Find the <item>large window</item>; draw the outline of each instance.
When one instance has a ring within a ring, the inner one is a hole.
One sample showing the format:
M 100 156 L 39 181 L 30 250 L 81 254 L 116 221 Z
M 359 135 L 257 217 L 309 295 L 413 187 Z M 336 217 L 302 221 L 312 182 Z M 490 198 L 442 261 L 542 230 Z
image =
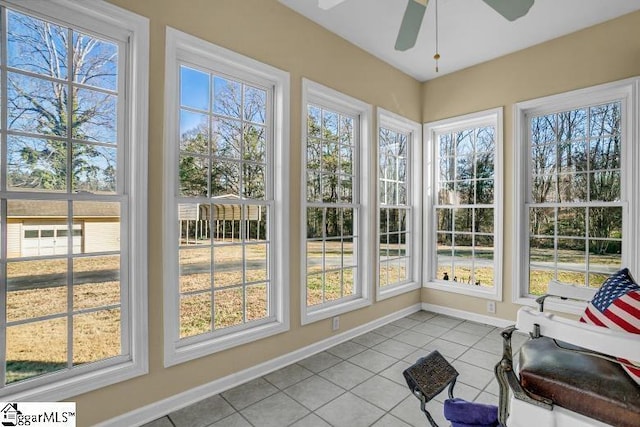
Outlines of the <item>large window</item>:
M 519 152 L 527 163 L 522 167 L 521 190 L 520 232 L 524 237 L 520 250 L 521 262 L 519 296 L 544 294 L 551 279 L 591 288 L 598 288 L 610 274 L 629 262 L 632 234 L 627 215 L 635 193 L 629 163 L 636 150 L 630 142 L 629 133 L 626 128 L 632 120 L 630 104 L 631 83 L 626 82 L 518 104 L 520 141 Z
M 429 196 L 425 208 L 429 239 L 426 251 L 428 271 L 428 287 L 495 299 L 501 299 L 502 179 L 502 109 L 497 109 L 425 125 L 425 132 L 429 140 L 430 149 L 425 159 L 425 170 L 429 170 L 426 187 Z
M 146 372 L 146 263 L 145 246 L 134 242 L 145 242 L 146 198 L 146 80 L 134 76 L 146 75 L 148 21 L 108 4 L 92 3 L 90 10 L 76 2 L 57 1 L 53 2 L 16 2 L 0 8 L 2 16 L 1 79 L 2 104 L 0 112 L 2 145 L 0 199 L 1 243 L 1 308 L 0 396 L 39 400 L 58 400 Z
M 421 130 L 420 125 L 382 109 L 378 109 L 378 228 L 379 232 L 378 249 L 378 282 L 377 295 L 379 299 L 420 287 L 420 247 L 421 243 L 420 188 Z
M 303 83 L 304 151 L 304 164 L 305 184 L 304 188 L 305 208 L 304 234 L 306 239 L 303 249 L 303 259 L 307 261 L 303 270 L 305 287 L 303 307 L 303 323 L 321 319 L 371 303 L 366 285 L 367 270 L 372 268 L 370 257 L 367 253 L 366 219 L 367 181 L 367 130 L 371 113 L 371 106 L 304 79 Z
M 287 257 L 283 239 L 286 177 L 286 152 L 283 121 L 288 84 L 287 74 L 169 28 L 167 38 L 167 120 L 171 122 L 167 129 L 167 157 L 171 173 L 168 187 L 176 192 L 168 201 L 168 258 L 166 329 L 168 340 L 167 365 L 281 331 L 287 326 L 283 317 L 284 261 Z

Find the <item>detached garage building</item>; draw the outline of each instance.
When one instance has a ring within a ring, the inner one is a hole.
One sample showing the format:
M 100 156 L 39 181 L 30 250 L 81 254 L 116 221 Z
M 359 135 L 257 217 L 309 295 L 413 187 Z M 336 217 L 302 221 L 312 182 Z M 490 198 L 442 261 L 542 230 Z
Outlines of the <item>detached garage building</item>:
M 73 213 L 73 223 L 70 239 L 69 230 L 70 207 L 66 201 L 55 201 L 9 200 L 7 207 L 7 243 L 8 257 L 24 257 L 48 255 L 63 255 L 68 253 L 69 244 L 73 245 L 73 253 L 84 253 L 114 251 L 120 251 L 120 204 L 112 202 L 74 202 L 72 207 Z

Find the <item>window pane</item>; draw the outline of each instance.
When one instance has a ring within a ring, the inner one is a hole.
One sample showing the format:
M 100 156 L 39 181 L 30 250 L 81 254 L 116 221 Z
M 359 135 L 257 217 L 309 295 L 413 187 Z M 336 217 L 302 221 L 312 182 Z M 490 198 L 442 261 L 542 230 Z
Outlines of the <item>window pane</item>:
M 558 226 L 557 234 L 561 236 L 570 236 L 583 237 L 585 236 L 586 216 L 586 208 L 559 208 L 558 213 L 557 228 Z
M 590 170 L 607 170 L 620 168 L 620 136 L 613 137 L 599 138 L 590 140 L 589 154 Z
M 268 207 L 260 205 L 246 206 L 243 215 L 245 219 L 248 223 L 246 224 L 247 230 L 247 240 L 265 241 L 268 237 L 267 230 Z
M 253 321 L 262 319 L 268 317 L 268 288 L 266 284 L 256 285 L 246 287 L 246 300 L 245 304 L 247 308 L 247 321 Z
M 464 232 L 471 232 L 473 223 L 473 209 L 469 208 L 454 209 L 455 223 L 455 231 Z
M 93 362 L 112 357 L 119 356 L 121 352 L 121 313 L 120 309 L 111 309 L 81 314 L 73 316 L 73 364 L 76 365 Z M 96 336 L 100 336 L 100 346 L 96 345 Z
M 214 248 L 213 281 L 214 287 L 219 288 L 242 284 L 244 280 L 243 246 L 239 245 L 224 245 L 215 247 Z
M 322 200 L 323 202 L 332 203 L 338 203 L 338 176 L 331 174 L 321 174 Z
M 120 251 L 121 247 L 120 216 L 120 203 L 116 202 L 83 202 L 73 202 L 74 218 L 75 227 L 82 227 L 83 235 L 74 237 L 74 253 L 87 253 Z
M 609 171 L 605 172 L 597 172 L 589 174 L 590 201 L 620 201 L 620 193 L 621 189 L 620 185 L 621 181 L 620 171 Z
M 99 142 L 117 143 L 117 97 L 113 95 L 97 91 L 85 89 L 77 89 L 75 93 L 73 116 L 73 138 L 83 140 Z
M 547 175 L 553 173 L 557 168 L 557 163 L 556 144 L 537 144 L 532 146 L 531 153 L 531 159 L 532 171 L 534 175 Z M 536 137 L 534 134 L 533 138 L 535 141 Z
M 531 126 L 532 144 L 537 147 L 541 144 L 552 142 L 557 140 L 555 132 L 555 122 L 556 116 L 552 114 L 550 115 L 534 117 L 531 121 Z
M 209 168 L 209 159 L 205 157 L 196 156 L 180 155 L 179 162 L 180 196 L 201 196 L 206 197 L 208 190 Z
M 621 107 L 620 102 L 608 104 L 590 108 L 590 136 L 599 137 L 611 135 L 616 135 L 620 133 Z
M 575 174 L 559 174 L 557 178 L 559 188 L 558 199 L 557 201 L 561 203 L 578 202 L 582 202 L 587 201 L 587 174 L 581 173 Z
M 266 119 L 266 101 L 267 95 L 266 91 L 255 87 L 245 86 L 244 101 L 244 116 L 245 120 L 256 123 L 264 124 Z
M 182 65 L 180 68 L 180 104 L 183 106 L 206 111 L 209 111 L 210 99 L 210 75 L 206 73 Z
M 7 100 L 8 128 L 33 134 L 52 135 L 66 137 L 68 122 L 66 118 L 68 91 L 68 87 L 61 83 L 10 72 L 7 75 Z M 49 114 L 53 111 L 64 112 L 61 114 Z
M 67 191 L 67 143 L 59 140 L 50 140 L 13 136 L 7 136 L 7 177 L 9 189 L 18 190 L 59 191 Z
M 339 120 L 339 116 L 337 113 L 325 110 L 323 110 L 322 127 L 322 138 L 333 141 L 337 141 L 339 136 L 339 129 L 338 124 Z
M 201 294 L 185 295 L 180 297 L 180 337 L 182 338 L 202 334 L 211 331 L 211 292 L 199 293 Z
M 320 170 L 321 166 L 321 160 L 322 146 L 320 140 L 309 138 L 307 142 L 307 160 L 306 166 L 307 170 Z
M 255 245 L 247 245 L 245 248 L 245 256 L 246 282 L 263 282 L 268 280 L 268 265 L 267 261 L 269 256 L 269 244 L 257 244 Z
M 180 150 L 201 155 L 209 155 L 209 120 L 207 115 L 195 113 L 184 109 L 180 111 Z
M 67 309 L 67 273 L 68 265 L 66 259 L 45 259 L 36 261 L 12 262 L 7 262 L 7 321 L 9 322 L 27 319 L 31 319 L 54 314 L 64 313 Z
M 68 238 L 56 239 L 54 233 L 54 229 L 66 229 L 68 221 L 68 203 L 64 201 L 17 200 L 9 199 L 7 203 L 7 258 L 32 257 L 60 255 L 68 255 Z M 49 231 L 49 237 L 41 238 L 41 231 Z M 24 273 L 28 274 L 31 270 L 25 268 Z M 25 238 L 21 238 L 21 229 L 23 230 Z
M 456 134 L 456 155 L 459 159 L 466 156 L 472 156 L 475 150 L 474 145 L 473 135 L 473 131 L 467 130 L 460 132 Z
M 84 257 L 73 259 L 73 309 L 77 310 L 91 308 L 119 305 L 121 300 L 120 289 L 120 256 L 110 256 Z
M 475 222 L 474 231 L 478 232 L 487 233 L 494 233 L 494 209 L 483 209 L 475 208 Z
M 66 318 L 51 319 L 7 327 L 6 370 L 6 384 L 34 377 L 66 368 L 67 356 L 67 322 Z
M 73 32 L 74 82 L 115 91 L 117 87 L 118 59 L 118 48 L 116 44 L 111 42 L 106 41 L 75 31 Z
M 75 143 L 73 146 L 73 190 L 78 191 L 86 191 L 94 193 L 114 193 L 116 189 L 117 165 L 117 150 L 114 148 L 87 144 Z
M 244 301 L 242 289 L 239 288 L 214 291 L 214 302 L 215 312 L 214 329 L 220 329 L 236 325 L 242 324 L 244 321 L 243 311 L 244 313 Z
M 580 139 L 586 137 L 587 113 L 585 109 L 577 109 L 579 110 L 566 111 L 558 114 L 557 121 L 558 130 L 557 128 L 558 141 L 570 141 Z
M 453 209 L 436 209 L 437 221 L 438 221 L 437 228 L 438 231 L 453 231 Z
M 179 283 L 180 281 L 179 290 L 181 293 L 206 290 L 211 288 L 211 247 L 201 247 L 196 249 L 181 249 L 179 252 Z
M 566 239 L 560 238 L 557 242 L 557 266 L 558 270 L 576 271 L 586 272 L 586 243 L 585 239 Z M 574 280 L 568 282 L 584 285 L 584 273 Z M 566 277 L 572 276 L 567 272 Z M 582 282 L 577 281 L 582 279 Z
M 214 99 L 213 112 L 221 115 L 240 119 L 242 116 L 241 112 L 242 110 L 242 84 L 236 81 L 225 79 L 216 75 L 214 78 Z
M 239 242 L 241 237 L 241 229 L 242 209 L 240 205 L 226 204 L 216 204 L 212 206 L 215 232 L 214 237 L 214 245 L 230 242 Z
M 243 166 L 243 194 L 246 199 L 252 199 L 256 200 L 265 198 L 266 194 L 266 186 L 265 165 L 244 163 Z
M 67 79 L 68 49 L 68 32 L 65 28 L 12 10 L 8 10 L 7 16 L 8 20 L 8 37 L 7 60 L 9 66 L 39 74 L 62 79 Z M 44 33 L 49 38 L 47 45 L 43 39 Z M 47 46 L 56 53 L 50 56 Z M 51 64 L 50 59 L 53 55 L 55 64 Z
M 243 144 L 243 159 L 249 161 L 262 163 L 266 163 L 266 129 L 264 126 L 250 125 L 246 125 L 245 130 Z
M 214 155 L 219 158 L 236 159 L 240 158 L 242 139 L 242 122 L 240 121 L 227 119 L 215 119 L 213 123 L 213 145 Z
M 212 163 L 211 186 L 211 197 L 219 197 L 240 196 L 240 183 L 241 179 L 240 168 L 240 163 L 224 161 L 217 161 Z
M 354 141 L 353 142 L 354 136 L 354 120 L 350 117 L 346 117 L 341 115 L 339 124 L 340 140 L 341 143 L 344 144 L 352 145 Z
M 532 202 L 537 203 L 551 203 L 557 201 L 557 195 L 556 186 L 557 178 L 553 175 L 543 175 L 539 176 L 534 176 L 532 182 L 531 188 L 532 192 L 531 197 Z
M 495 129 L 490 126 L 485 127 L 481 127 L 476 130 L 476 156 L 479 153 L 488 153 L 489 155 L 493 155 L 495 148 Z
M 320 138 L 322 136 L 321 131 L 321 109 L 314 106 L 310 105 L 308 106 L 307 127 L 307 132 L 309 137 L 316 137 Z
M 307 173 L 307 201 L 314 202 L 321 201 L 322 196 L 321 193 L 321 175 L 317 173 Z

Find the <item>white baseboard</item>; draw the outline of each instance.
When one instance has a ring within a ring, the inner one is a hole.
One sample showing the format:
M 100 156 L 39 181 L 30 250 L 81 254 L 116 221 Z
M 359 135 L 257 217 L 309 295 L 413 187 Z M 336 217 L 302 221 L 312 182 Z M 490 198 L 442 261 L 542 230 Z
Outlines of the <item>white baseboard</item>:
M 444 306 L 437 305 L 426 303 L 421 303 L 422 310 L 429 311 L 435 313 L 442 314 L 467 320 L 503 328 L 513 325 L 516 322 L 490 316 L 483 315 L 462 310 L 455 309 Z
M 411 306 L 310 345 L 244 370 L 153 403 L 97 424 L 98 427 L 138 426 L 149 422 L 208 397 L 215 395 L 299 361 L 348 340 L 421 310 L 424 304 L 416 304 Z

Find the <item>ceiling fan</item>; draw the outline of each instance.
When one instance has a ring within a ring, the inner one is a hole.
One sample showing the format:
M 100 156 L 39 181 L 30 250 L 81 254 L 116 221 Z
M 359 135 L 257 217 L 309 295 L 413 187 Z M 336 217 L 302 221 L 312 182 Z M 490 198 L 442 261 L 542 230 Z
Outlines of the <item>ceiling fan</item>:
M 429 0 L 408 0 L 408 2 L 400 28 L 396 42 L 395 49 L 399 51 L 405 51 L 411 48 L 415 45 L 426 9 L 427 4 Z M 483 0 L 484 2 L 509 21 L 513 21 L 527 14 L 535 0 Z M 318 6 L 322 9 L 327 10 L 333 8 L 346 0 L 318 0 Z

